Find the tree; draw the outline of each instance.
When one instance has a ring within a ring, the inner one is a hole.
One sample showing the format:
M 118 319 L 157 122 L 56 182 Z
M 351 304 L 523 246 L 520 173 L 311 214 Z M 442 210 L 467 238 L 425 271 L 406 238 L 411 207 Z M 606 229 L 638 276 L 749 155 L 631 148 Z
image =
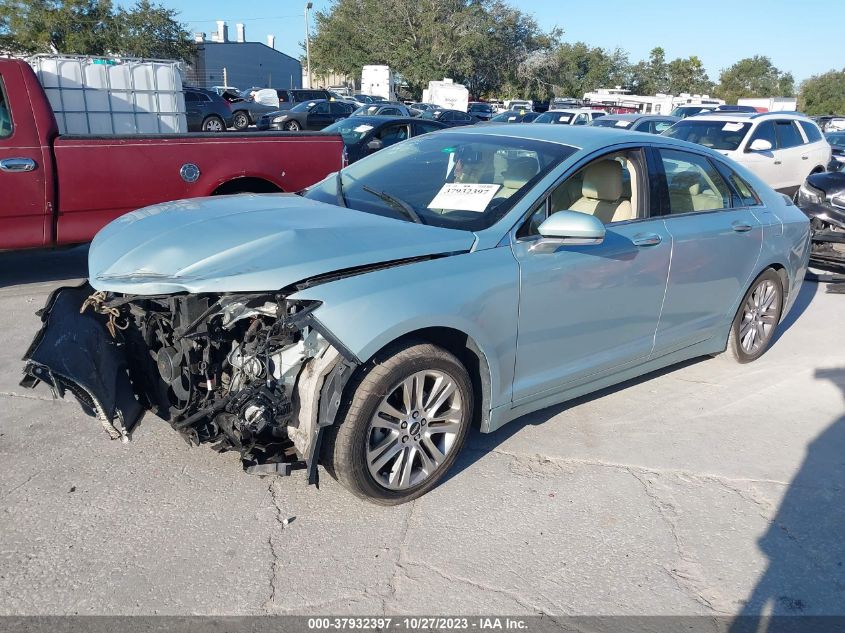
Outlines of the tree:
M 714 84 L 709 78 L 700 59 L 696 55 L 688 58 L 677 58 L 668 64 L 668 93 L 674 95 L 683 93 L 694 94 L 708 94 L 713 90 Z
M 449 77 L 466 84 L 475 95 L 487 93 L 514 79 L 519 64 L 532 52 L 548 46 L 555 36 L 541 32 L 534 20 L 500 0 L 335 0 L 327 11 L 318 11 L 315 15 L 316 29 L 311 41 L 312 65 L 317 72 L 332 72 L 357 76 L 365 64 L 386 64 L 399 73 L 417 95 L 429 81 Z
M 530 68 L 521 70 L 521 74 L 527 75 L 531 74 L 543 83 L 553 87 L 556 95 L 580 98 L 587 92 L 602 87 L 620 85 L 625 82 L 627 67 L 627 54 L 620 49 L 610 51 L 597 47 L 591 47 L 582 41 L 573 44 L 563 43 L 542 54 L 542 58 L 537 55 L 532 59 L 528 59 L 525 63 Z
M 121 7 L 114 17 L 111 36 L 114 53 L 135 57 L 190 60 L 193 56 L 195 48 L 187 31 L 177 19 L 177 11 L 153 4 L 148 0 L 140 0 L 129 11 Z
M 670 89 L 669 66 L 666 62 L 664 48 L 656 47 L 650 51 L 649 60 L 639 62 L 631 68 L 629 85 L 632 92 L 636 94 L 651 95 L 659 93 L 667 93 Z
M 69 0 L 65 1 L 45 0 L 3 0 L 0 4 L 0 50 L 23 54 L 47 53 L 82 54 L 102 55 L 106 53 L 110 39 L 110 31 L 113 14 L 110 0 Z
M 799 99 L 799 110 L 811 115 L 817 115 L 840 114 L 845 112 L 845 69 L 841 71 L 832 71 L 811 77 L 802 83 Z
M 773 65 L 770 59 L 764 56 L 756 56 L 740 60 L 720 74 L 720 82 L 716 89 L 716 95 L 723 99 L 728 103 L 736 103 L 739 98 L 748 97 L 794 96 L 794 79 L 791 73 L 781 71 Z
M 110 0 L 0 0 L 0 50 L 18 54 L 53 53 L 87 55 L 100 55 L 117 54 L 129 56 L 189 59 L 193 53 L 193 46 L 185 29 L 176 18 L 176 12 L 145 0 L 141 0 L 131 9 L 120 8 L 115 12 Z

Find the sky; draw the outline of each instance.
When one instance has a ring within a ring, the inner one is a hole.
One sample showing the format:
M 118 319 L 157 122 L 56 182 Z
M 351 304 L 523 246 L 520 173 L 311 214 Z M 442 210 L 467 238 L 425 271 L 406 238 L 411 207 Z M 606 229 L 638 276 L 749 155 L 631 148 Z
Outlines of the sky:
M 743 57 L 767 55 L 780 70 L 792 72 L 797 82 L 816 74 L 845 67 L 845 60 L 839 53 L 839 47 L 828 26 L 845 22 L 845 1 L 841 0 L 641 0 L 602 0 L 598 3 L 579 0 L 511 0 L 511 4 L 534 17 L 542 28 L 547 30 L 556 26 L 564 29 L 564 40 L 570 42 L 583 41 L 591 45 L 612 49 L 618 47 L 628 51 L 632 63 L 646 58 L 653 47 L 662 45 L 668 59 L 698 55 L 713 81 L 718 81 L 719 72 Z M 228 22 L 230 38 L 234 37 L 236 22 L 245 23 L 246 40 L 265 42 L 267 33 L 276 35 L 276 48 L 295 57 L 300 57 L 305 36 L 304 2 L 256 0 L 240 5 L 230 0 L 157 0 L 160 4 L 178 11 L 190 32 L 202 31 L 209 34 L 216 30 L 215 20 L 222 19 Z M 326 10 L 332 3 L 328 0 L 315 0 L 313 10 Z M 119 0 L 118 4 L 126 6 L 135 2 Z

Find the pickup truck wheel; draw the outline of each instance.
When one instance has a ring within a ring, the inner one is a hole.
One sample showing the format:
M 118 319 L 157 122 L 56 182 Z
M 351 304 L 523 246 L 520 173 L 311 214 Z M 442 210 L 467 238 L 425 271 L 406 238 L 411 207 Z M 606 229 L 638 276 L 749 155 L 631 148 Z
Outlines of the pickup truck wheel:
M 446 350 L 428 343 L 408 343 L 388 350 L 360 370 L 347 389 L 346 401 L 339 413 L 337 425 L 327 429 L 322 460 L 328 471 L 354 494 L 379 505 L 397 505 L 419 497 L 437 485 L 453 464 L 464 443 L 471 423 L 474 398 L 469 375 L 458 359 Z
M 225 130 L 225 126 L 224 122 L 220 117 L 216 116 L 210 116 L 203 121 L 202 127 L 202 131 L 207 132 L 222 132 Z
M 302 130 L 300 124 L 296 121 L 291 121 L 287 123 L 286 123 L 284 127 L 285 130 L 294 132 Z
M 744 297 L 732 324 L 728 341 L 726 356 L 740 363 L 752 362 L 764 354 L 770 345 L 781 316 L 783 308 L 783 285 L 779 274 L 774 269 L 767 269 L 754 281 Z
M 233 120 L 233 126 L 235 130 L 241 131 L 247 129 L 250 123 L 249 117 L 244 111 L 240 111 L 235 113 Z

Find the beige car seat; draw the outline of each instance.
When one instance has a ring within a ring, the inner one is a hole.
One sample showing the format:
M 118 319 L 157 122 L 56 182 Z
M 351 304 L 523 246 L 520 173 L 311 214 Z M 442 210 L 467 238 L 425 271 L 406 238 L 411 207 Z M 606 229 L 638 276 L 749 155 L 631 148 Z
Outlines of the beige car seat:
M 496 198 L 508 198 L 527 184 L 530 180 L 536 176 L 539 171 L 537 160 L 530 157 L 523 157 L 510 160 L 506 169 L 502 172 L 503 180 L 501 189 L 496 193 Z
M 697 211 L 722 209 L 725 205 L 722 197 L 707 185 L 702 186 L 700 175 L 694 172 L 685 172 L 674 177 L 670 184 L 670 206 L 672 213 L 681 213 Z
M 633 219 L 634 215 L 631 202 L 623 197 L 623 169 L 621 164 L 614 160 L 602 160 L 592 164 L 585 168 L 583 173 L 582 196 L 569 207 L 571 210 L 594 215 L 605 224 Z

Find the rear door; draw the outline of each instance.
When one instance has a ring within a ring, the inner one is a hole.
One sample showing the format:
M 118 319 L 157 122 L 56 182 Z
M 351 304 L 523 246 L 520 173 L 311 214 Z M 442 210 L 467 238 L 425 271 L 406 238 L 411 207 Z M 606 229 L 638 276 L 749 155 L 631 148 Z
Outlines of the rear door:
M 771 187 L 777 189 L 784 186 L 785 178 L 782 158 L 778 149 L 778 139 L 774 121 L 768 120 L 762 122 L 752 131 L 745 143 L 741 162 Z M 772 149 L 763 151 L 750 151 L 751 144 L 758 139 L 766 140 L 771 143 Z
M 0 248 L 9 249 L 42 246 L 51 241 L 53 172 L 49 148 L 42 145 L 34 120 L 22 74 L 18 66 L 14 64 L 4 64 L 0 73 Z
M 349 116 L 349 112 L 348 107 L 344 104 L 340 102 L 329 102 L 330 115 L 332 122 L 345 118 Z
M 778 151 L 782 174 L 781 185 L 777 188 L 784 193 L 791 196 L 804 181 L 811 171 L 809 164 L 810 153 L 799 127 L 797 121 L 788 119 L 774 121 L 778 142 Z
M 740 298 L 750 283 L 762 248 L 763 226 L 751 208 L 757 205 L 753 196 L 739 197 L 708 156 L 691 152 L 664 147 L 653 150 L 651 164 L 654 179 L 659 185 L 664 222 L 673 242 L 672 258 L 664 304 L 655 340 L 654 356 L 660 356 L 727 333 L 724 323 L 732 317 Z

